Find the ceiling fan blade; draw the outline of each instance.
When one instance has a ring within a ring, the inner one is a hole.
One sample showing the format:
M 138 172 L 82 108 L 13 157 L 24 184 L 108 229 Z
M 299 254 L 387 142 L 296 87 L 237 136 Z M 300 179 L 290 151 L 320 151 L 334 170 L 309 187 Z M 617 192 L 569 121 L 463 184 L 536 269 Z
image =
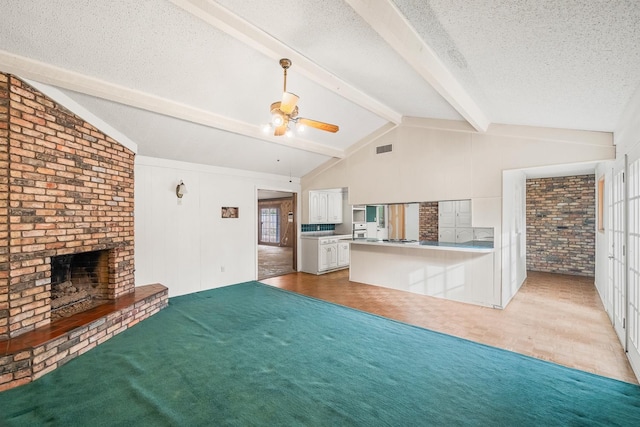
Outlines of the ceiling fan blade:
M 280 107 L 280 110 L 287 114 L 291 114 L 294 110 L 296 106 L 297 102 L 299 98 L 298 96 L 292 93 L 288 92 L 284 92 Z
M 334 133 L 338 131 L 339 127 L 336 125 L 322 122 L 305 118 L 300 118 L 296 121 L 300 124 L 307 126 L 316 128 L 325 131 Z

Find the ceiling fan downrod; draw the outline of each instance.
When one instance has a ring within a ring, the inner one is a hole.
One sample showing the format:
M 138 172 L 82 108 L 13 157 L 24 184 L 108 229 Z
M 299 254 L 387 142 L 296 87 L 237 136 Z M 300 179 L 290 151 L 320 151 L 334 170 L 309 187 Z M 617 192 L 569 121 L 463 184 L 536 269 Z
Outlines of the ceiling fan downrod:
M 279 62 L 284 71 L 284 83 L 283 92 L 286 92 L 287 74 L 287 70 L 292 64 L 291 60 L 290 60 L 286 58 L 282 58 Z

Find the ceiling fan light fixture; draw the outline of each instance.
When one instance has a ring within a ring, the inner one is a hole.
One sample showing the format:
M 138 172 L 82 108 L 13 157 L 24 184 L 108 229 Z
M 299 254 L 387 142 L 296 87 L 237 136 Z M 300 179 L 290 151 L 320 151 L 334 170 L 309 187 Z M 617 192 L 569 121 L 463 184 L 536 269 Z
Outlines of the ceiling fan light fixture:
M 281 126 L 284 122 L 284 118 L 279 114 L 273 114 L 272 119 L 272 124 L 276 127 Z
M 282 100 L 274 102 L 270 105 L 270 111 L 272 115 L 271 128 L 274 136 L 282 136 L 293 137 L 294 132 L 303 133 L 306 127 L 310 127 L 325 131 L 334 133 L 338 131 L 339 127 L 335 125 L 310 119 L 304 118 L 298 116 L 298 103 L 299 97 L 293 93 L 287 91 L 287 70 L 291 65 L 291 60 L 284 58 L 280 60 L 280 64 L 283 69 L 283 75 L 284 79 Z M 268 132 L 267 128 L 264 132 Z
M 273 127 L 271 123 L 267 123 L 262 126 L 262 132 L 266 134 L 269 133 L 270 133 L 273 128 Z

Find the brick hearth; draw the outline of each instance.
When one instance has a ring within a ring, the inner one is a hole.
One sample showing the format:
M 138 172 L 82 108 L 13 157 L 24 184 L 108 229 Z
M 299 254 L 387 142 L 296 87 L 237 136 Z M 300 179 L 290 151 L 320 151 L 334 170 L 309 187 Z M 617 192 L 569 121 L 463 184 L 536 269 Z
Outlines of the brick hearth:
M 134 293 L 134 153 L 99 130 L 15 76 L 0 72 L 0 351 L 6 346 L 13 348 L 16 338 L 41 330 L 51 325 L 51 257 L 95 251 L 108 251 L 106 291 L 100 293 L 100 297 L 112 302 Z M 46 373 L 72 356 L 57 348 L 57 344 L 46 343 L 33 348 L 31 357 L 27 351 L 0 357 L 0 386 Z M 155 302 L 159 306 L 166 305 L 166 291 L 163 303 Z M 118 325 L 114 333 L 128 326 Z M 45 355 L 35 354 L 44 348 Z M 76 339 L 66 336 L 62 340 Z
M 78 356 L 88 351 L 112 337 L 156 313 L 167 306 L 168 291 L 165 286 L 157 284 L 136 287 L 134 292 L 102 305 L 66 318 L 57 319 L 50 324 L 8 340 L 0 341 L 0 391 L 22 385 L 37 379 Z

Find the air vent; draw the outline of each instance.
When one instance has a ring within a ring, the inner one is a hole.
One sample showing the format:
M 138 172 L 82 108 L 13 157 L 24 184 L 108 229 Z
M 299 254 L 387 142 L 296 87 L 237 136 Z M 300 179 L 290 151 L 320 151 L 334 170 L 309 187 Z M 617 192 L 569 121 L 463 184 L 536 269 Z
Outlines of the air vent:
M 381 146 L 376 147 L 376 154 L 381 154 L 391 152 L 393 147 L 392 144 L 387 145 Z

